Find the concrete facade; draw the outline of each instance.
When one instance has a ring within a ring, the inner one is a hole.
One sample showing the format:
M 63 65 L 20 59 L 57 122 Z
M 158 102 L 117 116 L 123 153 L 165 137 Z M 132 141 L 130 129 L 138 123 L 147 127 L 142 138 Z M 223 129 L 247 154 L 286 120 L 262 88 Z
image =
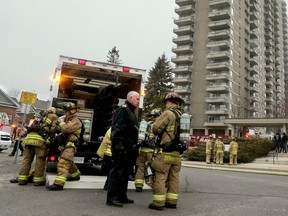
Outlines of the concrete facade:
M 177 35 L 172 39 L 176 46 L 171 49 L 175 56 L 171 59 L 175 65 L 173 72 L 175 76 L 173 82 L 175 86 L 175 90 L 185 101 L 184 110 L 192 115 L 191 128 L 192 134 L 215 134 L 231 136 L 234 129 L 226 120 L 230 118 L 282 118 L 286 116 L 285 97 L 285 77 L 288 72 L 287 17 L 286 2 L 283 0 L 175 0 L 176 4 L 175 12 L 178 16 L 174 21 L 176 28 L 172 31 Z

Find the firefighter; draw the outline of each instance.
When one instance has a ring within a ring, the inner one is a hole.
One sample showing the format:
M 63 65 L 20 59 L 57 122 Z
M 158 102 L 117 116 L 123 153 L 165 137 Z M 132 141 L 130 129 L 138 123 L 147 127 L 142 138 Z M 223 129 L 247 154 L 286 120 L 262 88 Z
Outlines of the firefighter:
M 80 180 L 80 172 L 76 165 L 74 164 L 73 160 L 76 150 L 77 144 L 79 143 L 79 139 L 81 132 L 82 127 L 82 123 L 78 117 L 78 112 L 77 108 L 75 104 L 71 102 L 65 102 L 63 105 L 63 110 L 65 111 L 65 115 L 63 118 L 59 118 L 60 122 L 59 124 L 59 128 L 64 137 L 63 143 L 59 147 L 60 152 L 59 160 L 57 166 L 57 175 L 55 179 L 54 184 L 47 186 L 47 190 L 63 190 L 64 185 L 67 180 L 68 173 L 70 176 L 70 180 Z
M 152 186 L 153 192 L 153 202 L 149 204 L 148 208 L 156 210 L 163 210 L 164 206 L 168 208 L 176 208 L 178 200 L 179 186 L 179 174 L 181 166 L 181 157 L 182 151 L 178 150 L 177 145 L 174 145 L 173 139 L 176 137 L 175 131 L 177 130 L 176 126 L 177 118 L 180 118 L 181 114 L 181 104 L 184 102 L 177 93 L 171 92 L 165 95 L 162 102 L 166 104 L 166 108 L 164 111 L 156 120 L 152 125 L 152 132 L 160 137 L 160 148 L 152 159 L 151 166 L 153 168 L 155 176 L 154 181 Z
M 31 126 L 29 126 L 27 135 L 23 141 L 24 146 L 25 144 L 24 156 L 18 177 L 19 185 L 27 185 L 29 177 L 29 172 L 35 155 L 36 159 L 36 163 L 35 163 L 33 179 L 34 186 L 40 186 L 45 185 L 45 178 L 44 176 L 46 159 L 48 151 L 47 144 L 49 144 L 48 139 L 49 134 L 55 132 L 57 119 L 58 119 L 57 115 L 55 114 L 56 110 L 54 107 L 50 107 L 48 113 L 49 114 L 45 117 L 44 122 L 41 116 L 37 115 Z
M 216 164 L 224 165 L 223 160 L 225 147 L 223 142 L 222 141 L 222 137 L 220 136 L 216 139 L 215 143 L 216 159 Z
M 233 137 L 231 143 L 230 141 L 229 152 L 229 165 L 237 165 L 237 160 L 238 146 L 238 142 L 237 144 L 236 139 L 237 138 Z
M 211 159 L 212 147 L 213 143 L 212 145 L 212 137 L 213 139 L 212 135 L 209 135 L 209 136 L 206 142 L 206 163 L 209 164 L 211 163 Z
M 18 149 L 17 149 L 18 147 L 21 151 L 20 157 L 21 156 L 23 156 L 24 149 L 22 145 L 23 140 L 25 137 L 27 133 L 27 131 L 26 127 L 23 127 L 22 129 L 22 133 L 21 130 L 21 124 L 23 123 L 19 122 L 18 125 L 17 130 L 16 128 L 14 133 L 13 131 L 14 137 L 14 146 L 12 152 L 7 156 L 14 156 Z M 20 135 L 20 131 L 21 133 L 21 138 Z M 18 145 L 18 141 L 19 143 L 19 148 Z
M 108 186 L 108 182 L 109 172 L 112 165 L 112 160 L 111 143 L 111 127 L 110 127 L 105 134 L 105 135 L 96 153 L 100 158 L 102 158 L 104 163 L 107 168 L 107 178 L 104 185 L 104 190 L 107 190 Z
M 145 164 L 147 161 L 150 165 L 155 148 L 155 136 L 152 132 L 151 129 L 151 125 L 155 122 L 156 118 L 162 114 L 161 108 L 156 108 L 151 111 L 147 116 L 148 126 L 147 130 L 148 132 L 148 139 L 144 141 L 144 142 L 139 145 L 141 146 L 139 149 L 139 155 L 137 156 L 136 165 L 138 166 L 136 174 L 135 184 L 136 192 L 142 192 L 143 190 L 144 182 L 144 178 Z

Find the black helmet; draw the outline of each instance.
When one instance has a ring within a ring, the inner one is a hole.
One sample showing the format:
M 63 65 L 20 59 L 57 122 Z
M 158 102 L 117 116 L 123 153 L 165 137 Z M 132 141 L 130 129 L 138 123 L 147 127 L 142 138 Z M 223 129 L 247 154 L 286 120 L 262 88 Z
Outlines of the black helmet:
M 70 102 L 65 102 L 63 105 L 63 110 L 66 111 L 70 111 L 74 109 L 77 109 L 76 105 L 74 103 Z
M 181 98 L 178 94 L 174 92 L 169 92 L 171 93 L 167 93 L 164 97 L 162 101 L 164 103 L 168 100 L 172 101 L 173 102 L 185 103 L 183 102 L 186 102 L 182 99 Z
M 159 116 L 163 113 L 162 112 L 161 108 L 157 108 L 153 109 L 149 114 L 146 115 L 149 116 Z

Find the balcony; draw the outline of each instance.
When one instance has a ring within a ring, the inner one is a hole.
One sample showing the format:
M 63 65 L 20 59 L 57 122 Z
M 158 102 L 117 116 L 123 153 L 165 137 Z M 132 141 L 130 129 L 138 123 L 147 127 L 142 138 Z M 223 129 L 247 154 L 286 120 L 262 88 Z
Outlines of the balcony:
M 172 69 L 172 73 L 179 74 L 188 73 L 192 73 L 192 66 L 189 66 L 185 67 L 176 67 Z
M 185 35 L 190 35 L 194 33 L 194 28 L 191 26 L 181 26 L 183 27 L 174 28 L 173 31 L 176 35 L 180 36 Z
M 173 40 L 173 44 L 174 43 L 178 45 L 183 45 L 192 44 L 193 42 L 193 37 L 191 36 L 178 36 L 180 37 L 173 38 L 172 42 Z
M 176 13 L 180 16 L 186 14 L 193 14 L 191 13 L 195 12 L 195 8 L 194 5 L 185 5 L 187 6 L 178 7 L 180 8 L 175 8 L 175 13 Z
M 211 121 L 204 122 L 204 126 L 208 127 L 212 126 L 210 127 L 216 127 L 217 126 L 221 127 L 225 126 L 225 120 L 209 120 Z
M 174 23 L 178 26 L 185 26 L 189 25 L 192 26 L 194 24 L 195 18 L 194 16 L 184 16 L 182 17 L 178 18 L 180 19 L 174 19 Z
M 210 20 L 214 21 L 219 20 L 228 19 L 230 18 L 230 14 L 229 10 L 225 9 L 227 10 L 223 10 L 215 11 L 210 12 L 208 18 L 209 16 Z
M 260 17 L 258 10 L 257 12 L 253 11 L 255 12 L 250 12 L 250 20 L 254 20 L 259 19 L 259 15 Z
M 213 21 L 208 23 L 208 27 L 212 30 L 218 30 L 223 29 L 221 30 L 228 29 L 230 28 L 230 21 L 228 20 L 221 20 L 219 21 Z
M 229 97 L 227 96 L 214 96 L 212 97 L 206 97 L 205 102 L 208 103 L 213 103 L 211 104 L 218 103 L 222 103 L 220 104 L 227 103 L 229 101 Z
M 211 60 L 226 60 L 230 58 L 230 53 L 227 51 L 219 51 L 217 52 L 212 52 L 208 53 L 207 58 Z
M 256 74 L 252 75 L 249 77 L 249 79 L 250 83 L 253 84 L 260 82 L 259 81 L 259 76 Z
M 210 109 L 205 111 L 205 114 L 210 115 L 228 115 L 229 113 L 228 109 L 227 108 L 223 109 L 220 108 L 216 109 Z
M 230 66 L 229 62 L 225 61 L 221 61 L 223 62 L 211 62 L 207 64 L 206 69 L 209 70 L 229 70 Z
M 193 55 L 180 55 L 178 56 L 177 56 L 171 59 L 172 62 L 176 64 L 191 63 L 192 65 L 193 59 Z
M 231 4 L 230 0 L 209 0 L 209 6 L 214 9 L 217 8 L 222 8 L 229 7 Z
M 217 47 L 224 49 L 226 49 L 230 48 L 230 44 L 229 40 L 220 40 L 218 41 L 210 41 L 207 45 L 208 48 L 212 48 Z
M 267 80 L 266 79 L 265 84 L 267 88 L 271 88 L 273 85 L 273 81 L 271 80 Z
M 230 30 L 219 30 L 217 31 L 210 31 L 208 34 L 208 38 L 212 40 L 216 40 L 229 39 L 230 37 Z
M 183 87 L 179 86 L 175 88 L 174 87 L 174 92 L 179 94 L 184 93 L 191 93 L 191 87 Z
M 176 0 L 176 4 L 179 6 L 183 6 L 193 4 L 195 4 L 195 0 Z
M 250 97 L 248 98 L 250 102 L 258 102 L 259 98 L 257 95 L 250 95 L 252 96 L 248 96 Z
M 253 29 L 258 28 L 259 24 L 259 21 L 257 20 L 253 20 L 255 21 L 251 21 L 250 24 L 250 28 Z
M 185 46 L 180 46 L 174 47 L 172 48 L 172 52 L 176 54 L 188 54 L 193 52 L 193 50 L 192 46 L 188 45 L 183 45 Z
M 220 85 L 213 84 L 215 85 L 210 85 L 206 87 L 206 91 L 209 92 L 225 92 L 229 91 L 229 86 L 226 84 L 218 84 Z
M 208 81 L 217 80 L 229 80 L 230 77 L 228 73 L 226 72 L 222 72 L 224 73 L 217 73 L 209 74 L 206 76 L 206 80 Z
M 182 84 L 180 83 L 185 84 L 193 82 L 192 81 L 191 77 L 184 77 L 178 76 L 180 77 L 174 77 L 173 79 L 173 83 L 178 84 Z

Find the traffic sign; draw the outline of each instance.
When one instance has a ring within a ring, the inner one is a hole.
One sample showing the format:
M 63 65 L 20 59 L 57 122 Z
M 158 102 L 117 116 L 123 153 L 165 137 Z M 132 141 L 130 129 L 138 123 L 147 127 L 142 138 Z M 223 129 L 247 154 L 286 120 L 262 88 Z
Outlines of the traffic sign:
M 21 93 L 20 102 L 22 103 L 34 105 L 36 102 L 37 98 L 37 94 L 29 92 L 23 92 Z

